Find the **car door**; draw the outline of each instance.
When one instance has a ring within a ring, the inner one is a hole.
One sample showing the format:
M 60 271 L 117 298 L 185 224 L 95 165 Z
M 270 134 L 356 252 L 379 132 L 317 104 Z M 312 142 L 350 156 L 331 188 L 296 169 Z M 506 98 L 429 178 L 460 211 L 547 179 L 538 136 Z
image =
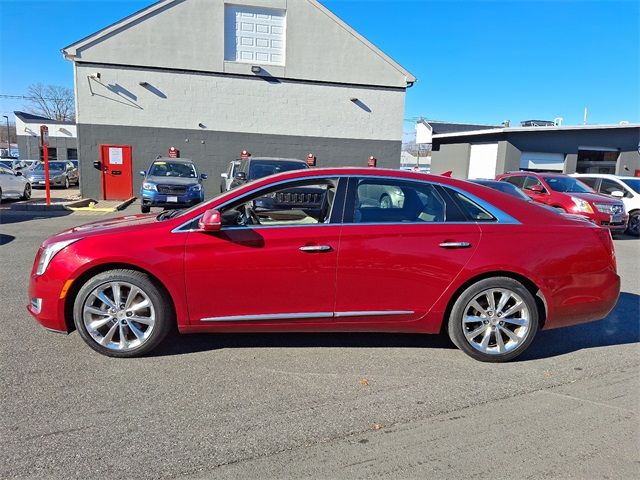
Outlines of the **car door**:
M 481 234 L 479 226 L 467 218 L 445 191 L 433 183 L 390 178 L 362 178 L 352 178 L 349 185 L 338 263 L 335 313 L 337 322 L 346 323 L 378 322 L 385 324 L 403 322 L 416 320 L 424 316 L 460 272 L 476 250 Z M 396 195 L 396 203 L 390 207 L 382 205 L 372 206 L 370 191 L 379 190 L 403 192 Z M 365 194 L 365 202 L 360 200 L 360 191 Z
M 203 325 L 226 325 L 233 330 L 238 325 L 259 325 L 275 329 L 292 322 L 308 325 L 332 321 L 335 298 L 335 286 L 340 230 L 340 204 L 336 200 L 336 191 L 344 192 L 347 183 L 332 178 L 302 182 L 292 181 L 283 182 L 274 189 L 262 189 L 232 201 L 220 209 L 224 222 L 220 232 L 192 231 L 188 233 L 185 254 L 185 282 L 191 323 Z M 246 206 L 261 198 L 276 198 L 279 191 L 314 184 L 324 185 L 326 206 L 321 212 L 316 208 L 310 217 L 304 209 L 274 209 L 263 208 L 253 211 L 261 219 L 261 223 L 238 224 Z

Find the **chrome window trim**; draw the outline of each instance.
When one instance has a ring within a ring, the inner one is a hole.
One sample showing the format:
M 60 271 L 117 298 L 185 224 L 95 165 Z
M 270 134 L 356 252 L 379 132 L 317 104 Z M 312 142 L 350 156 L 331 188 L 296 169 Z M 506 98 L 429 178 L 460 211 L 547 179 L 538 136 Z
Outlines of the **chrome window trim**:
M 284 180 L 262 187 L 258 190 L 253 190 L 241 196 L 233 198 L 218 205 L 215 209 L 220 209 L 236 201 L 264 190 L 281 185 L 298 181 L 335 178 L 367 178 L 391 180 L 397 180 L 416 183 L 428 183 L 453 190 L 473 201 L 486 210 L 496 218 L 496 222 L 489 221 L 485 222 L 474 221 L 462 222 L 394 222 L 360 223 L 351 222 L 349 223 L 284 225 L 273 225 L 269 226 L 265 225 L 229 227 L 222 228 L 221 231 L 230 229 L 251 228 L 287 228 L 305 226 L 325 226 L 348 225 L 410 225 L 473 224 L 522 224 L 518 220 L 491 204 L 466 191 L 454 186 L 433 181 L 391 176 L 379 175 L 368 175 L 362 176 L 350 174 L 337 174 L 339 175 L 321 176 L 314 176 Z M 199 232 L 199 229 L 190 229 L 182 230 L 185 226 L 200 219 L 203 214 L 194 217 L 171 230 L 171 233 L 180 233 Z
M 405 315 L 414 314 L 414 311 L 394 310 L 386 310 L 382 311 L 356 311 L 334 312 L 316 312 L 294 313 L 269 314 L 241 315 L 213 317 L 206 317 L 201 319 L 202 322 L 226 322 L 249 321 L 289 320 L 316 318 L 345 318 L 352 317 L 375 316 Z

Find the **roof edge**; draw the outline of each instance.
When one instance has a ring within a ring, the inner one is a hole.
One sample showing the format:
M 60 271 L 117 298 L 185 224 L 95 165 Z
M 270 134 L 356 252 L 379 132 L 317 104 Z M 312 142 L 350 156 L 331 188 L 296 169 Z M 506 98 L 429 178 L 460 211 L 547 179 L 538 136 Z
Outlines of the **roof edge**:
M 170 4 L 176 2 L 185 0 L 160 0 L 150 5 L 127 16 L 122 19 L 103 28 L 61 49 L 61 51 L 65 58 L 72 60 L 77 54 L 77 50 L 90 43 L 100 39 L 128 25 L 133 22 Z
M 310 4 L 326 15 L 339 25 L 381 58 L 405 76 L 406 82 L 411 85 L 417 81 L 416 77 L 394 60 L 386 54 L 378 47 L 369 41 L 339 17 L 322 4 L 319 0 L 307 0 Z
M 585 130 L 610 129 L 640 128 L 640 123 L 637 124 L 627 124 L 621 125 L 617 124 L 599 125 L 576 125 L 572 126 L 524 127 L 519 127 L 497 128 L 472 131 L 447 133 L 445 134 L 434 134 L 433 139 L 469 136 L 476 136 L 488 134 L 505 133 L 512 133 L 538 131 L 548 131 Z

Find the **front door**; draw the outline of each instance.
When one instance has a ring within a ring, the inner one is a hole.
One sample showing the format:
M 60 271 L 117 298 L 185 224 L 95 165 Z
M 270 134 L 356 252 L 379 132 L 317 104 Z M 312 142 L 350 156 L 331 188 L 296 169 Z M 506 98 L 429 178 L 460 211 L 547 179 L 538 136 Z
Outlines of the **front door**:
M 215 325 L 231 330 L 260 326 L 266 330 L 276 330 L 280 328 L 295 329 L 294 322 L 302 329 L 332 321 L 335 296 L 335 283 L 340 231 L 339 212 L 333 212 L 329 205 L 334 199 L 338 180 L 329 180 L 322 185 L 300 185 L 296 182 L 289 182 L 278 190 L 255 194 L 250 194 L 222 209 L 223 227 L 219 232 L 192 231 L 188 233 L 185 252 L 185 278 L 190 320 L 193 325 L 211 326 Z
M 128 200 L 133 194 L 132 173 L 131 150 L 131 146 L 115 145 L 101 145 L 102 188 L 104 200 Z
M 418 320 L 426 314 L 471 258 L 480 240 L 480 228 L 476 223 L 467 221 L 462 212 L 445 192 L 429 183 L 390 179 L 363 178 L 351 180 L 345 214 L 345 223 L 341 234 L 336 293 L 336 322 L 356 324 L 363 321 L 370 323 L 374 318 L 388 330 L 390 324 Z

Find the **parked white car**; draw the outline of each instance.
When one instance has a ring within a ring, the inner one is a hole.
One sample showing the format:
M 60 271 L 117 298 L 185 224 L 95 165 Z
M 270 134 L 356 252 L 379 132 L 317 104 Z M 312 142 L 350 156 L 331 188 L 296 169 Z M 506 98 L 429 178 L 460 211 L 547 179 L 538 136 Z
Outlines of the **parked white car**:
M 626 211 L 629 215 L 628 227 L 626 233 L 636 236 L 640 236 L 640 177 L 629 177 L 617 176 L 609 174 L 573 174 L 573 176 L 589 186 L 599 193 L 619 198 L 623 201 Z
M 31 196 L 31 185 L 19 170 L 15 172 L 5 167 L 0 167 L 0 201 L 6 198 L 21 199 L 28 200 Z

